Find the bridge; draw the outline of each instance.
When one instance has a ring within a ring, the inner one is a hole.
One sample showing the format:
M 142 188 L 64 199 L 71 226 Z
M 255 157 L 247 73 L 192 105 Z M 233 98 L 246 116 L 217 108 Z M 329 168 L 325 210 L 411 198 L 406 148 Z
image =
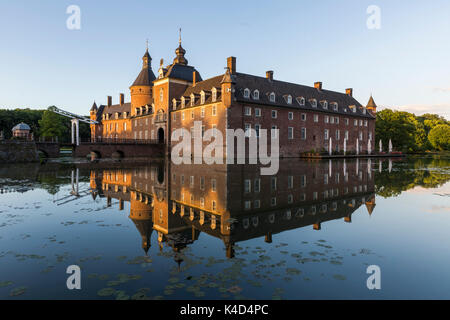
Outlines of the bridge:
M 47 158 L 55 158 L 59 157 L 60 153 L 60 145 L 61 144 L 56 141 L 37 141 L 35 142 L 37 151 L 39 151 L 43 153 Z
M 81 142 L 72 146 L 73 150 L 72 155 L 74 157 L 85 157 L 90 155 L 93 159 L 106 158 L 118 158 L 149 157 L 159 157 L 164 156 L 165 148 L 165 144 L 161 143 L 157 140 L 145 140 L 123 139 L 96 139 L 95 141 L 89 142 Z

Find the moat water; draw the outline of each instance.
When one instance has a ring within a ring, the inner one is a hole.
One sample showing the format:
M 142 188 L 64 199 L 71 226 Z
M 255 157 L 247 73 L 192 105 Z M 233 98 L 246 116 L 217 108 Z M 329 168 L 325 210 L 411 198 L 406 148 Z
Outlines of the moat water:
M 282 160 L 277 176 L 259 176 L 259 166 L 220 165 L 208 166 L 176 166 L 163 161 L 77 163 L 61 160 L 38 165 L 3 165 L 0 170 L 0 299 L 385 299 L 450 299 L 450 157 L 425 157 L 404 159 L 318 161 Z M 74 264 L 81 268 L 81 290 L 68 290 L 66 268 Z M 380 266 L 381 289 L 369 290 L 367 267 L 373 265 Z

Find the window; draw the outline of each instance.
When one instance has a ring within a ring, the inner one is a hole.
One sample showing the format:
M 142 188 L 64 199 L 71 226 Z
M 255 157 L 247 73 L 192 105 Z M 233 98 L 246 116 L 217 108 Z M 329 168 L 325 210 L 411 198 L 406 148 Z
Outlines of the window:
M 340 140 L 340 130 L 336 130 L 336 140 Z
M 288 104 L 292 104 L 292 97 L 293 96 L 289 95 L 287 97 L 287 102 Z
M 251 108 L 249 107 L 245 107 L 244 110 L 244 115 L 247 116 L 251 116 Z
M 324 140 L 328 140 L 329 138 L 329 131 L 330 130 L 326 129 L 324 131 Z
M 212 192 L 216 192 L 217 188 L 216 183 L 216 179 L 211 179 L 211 188 Z
M 294 116 L 293 117 L 293 112 L 289 112 L 288 114 L 288 118 L 289 120 L 293 120 Z
M 255 209 L 259 209 L 260 207 L 260 200 L 258 199 L 254 201 L 254 207 Z
M 246 210 L 250 210 L 251 208 L 251 201 L 248 201 L 248 200 L 244 202 L 244 209 Z
M 339 124 L 339 117 L 335 117 L 335 123 L 338 124 Z
M 258 90 L 254 90 L 253 95 L 253 99 L 255 100 L 259 100 L 259 91 Z
M 369 140 L 372 140 L 372 134 L 370 131 L 368 134 Z
M 194 106 L 195 102 L 195 96 L 192 94 L 190 97 L 190 105 L 193 106 Z
M 212 107 L 212 116 L 216 116 L 217 112 L 217 107 L 218 106 L 214 105 Z
M 366 120 L 364 120 L 364 126 L 367 127 L 368 125 L 368 121 Z
M 302 140 L 306 140 L 306 128 L 301 128 L 301 138 Z
M 270 102 L 275 102 L 275 93 L 273 92 L 271 93 L 270 94 Z
M 363 132 L 360 131 L 359 134 L 359 139 L 362 140 L 363 140 Z
M 358 120 L 356 119 L 354 119 L 354 126 L 358 126 Z
M 163 101 L 164 94 L 162 93 L 164 93 L 162 87 L 160 90 L 160 102 L 164 102 Z
M 204 104 L 205 102 L 205 92 L 202 91 L 201 94 L 201 104 Z
M 272 129 L 271 132 L 271 136 L 272 138 L 276 138 L 277 136 L 277 127 L 278 126 L 274 125 L 270 128 Z
M 299 97 L 297 98 L 297 102 L 298 102 L 300 106 L 304 106 L 305 104 L 305 98 L 301 97 Z
M 319 116 L 316 114 L 314 114 L 314 122 L 316 122 L 316 124 L 319 120 Z
M 324 122 L 327 123 L 329 123 L 329 116 L 325 116 L 324 118 Z
M 194 187 L 194 176 L 190 176 L 190 187 Z
M 301 119 L 302 121 L 306 121 L 306 114 L 304 113 L 301 114 Z
M 316 108 L 317 106 L 317 100 L 316 99 L 312 99 L 311 98 L 310 103 L 312 106 L 312 107 Z
M 200 199 L 200 206 L 203 207 L 204 207 L 205 203 L 204 199 L 202 196 Z
M 186 113 L 182 112 L 181 117 L 182 120 L 185 120 L 185 114 Z
M 273 191 L 277 190 L 277 177 L 271 177 L 271 190 Z
M 246 137 L 250 137 L 251 135 L 251 124 L 246 123 L 245 126 L 245 135 Z
M 349 119 L 347 118 L 345 118 L 345 125 L 349 125 Z
M 176 115 L 177 115 L 174 111 L 173 116 L 173 120 L 175 121 L 177 119 Z
M 244 192 L 246 193 L 250 193 L 251 191 L 251 181 L 250 179 L 246 179 L 244 182 Z
M 334 121 L 335 119 L 332 115 L 330 118 L 330 123 L 333 124 L 334 124 Z
M 271 206 L 276 206 L 277 201 L 276 197 L 272 197 L 271 200 Z
M 323 109 L 328 109 L 328 102 L 326 101 L 322 101 L 322 105 Z
M 301 187 L 306 187 L 307 183 L 307 179 L 306 175 L 302 175 L 301 177 L 301 181 L 300 183 Z
M 212 100 L 214 103 L 217 99 L 217 90 L 218 89 L 214 88 L 212 90 Z
M 260 117 L 261 115 L 261 109 L 259 108 L 255 108 L 255 115 L 256 117 Z
M 200 177 L 200 189 L 203 190 L 205 189 L 205 179 L 202 175 L 202 177 Z
M 345 139 L 348 140 L 349 138 L 349 132 L 347 131 L 345 131 Z
M 271 113 L 272 118 L 275 119 L 277 118 L 277 111 L 276 110 L 272 110 Z
M 247 87 L 244 91 L 244 98 L 249 98 L 250 96 L 250 91 Z
M 294 128 L 292 127 L 288 127 L 288 139 L 293 139 L 294 137 Z
M 203 106 L 201 109 L 201 117 L 204 118 L 205 114 L 205 109 Z
M 261 188 L 261 180 L 259 179 L 255 179 L 254 182 L 254 192 L 260 192 Z
M 333 109 L 334 111 L 338 111 L 338 103 L 334 102 L 336 103 L 333 103 Z
M 215 211 L 216 211 L 216 201 L 214 200 L 212 200 L 212 210 Z
M 363 120 L 359 120 L 359 126 L 363 126 Z
M 127 123 L 124 123 L 123 128 L 124 131 L 128 130 L 127 129 Z
M 260 124 L 255 124 L 255 127 L 256 137 L 259 137 L 260 136 L 260 132 L 261 126 Z
M 294 179 L 293 178 L 295 177 L 291 176 L 288 176 L 288 189 L 292 189 L 293 187 L 293 181 Z

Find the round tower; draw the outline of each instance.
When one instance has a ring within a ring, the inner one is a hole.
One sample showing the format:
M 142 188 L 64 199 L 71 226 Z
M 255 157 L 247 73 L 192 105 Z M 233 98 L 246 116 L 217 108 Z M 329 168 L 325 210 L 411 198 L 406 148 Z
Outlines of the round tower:
M 152 59 L 147 48 L 146 52 L 142 58 L 143 62 L 142 69 L 138 76 L 130 88 L 131 100 L 131 114 L 135 116 L 138 112 L 137 109 L 144 106 L 152 104 L 152 92 L 153 82 L 156 78 L 151 68 L 151 63 Z

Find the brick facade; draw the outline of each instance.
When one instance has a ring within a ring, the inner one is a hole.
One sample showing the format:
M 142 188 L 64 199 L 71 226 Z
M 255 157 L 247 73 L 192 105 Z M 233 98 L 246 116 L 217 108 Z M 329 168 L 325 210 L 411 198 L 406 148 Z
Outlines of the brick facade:
M 345 138 L 347 152 L 355 153 L 357 142 L 362 155 L 368 152 L 370 139 L 371 150 L 375 149 L 374 141 L 376 104 L 371 97 L 366 108 L 353 98 L 353 89 L 348 89 L 343 93 L 325 90 L 319 81 L 311 87 L 274 80 L 274 71 L 267 72 L 265 78 L 236 72 L 236 58 L 230 57 L 227 61 L 227 71 L 221 75 L 203 81 L 197 70 L 188 64 L 184 57 L 185 51 L 179 43 L 173 63 L 165 67 L 161 64 L 156 78 L 151 68 L 151 58 L 147 51 L 143 58 L 143 67 L 137 79 L 130 88 L 131 103 L 124 103 L 122 94 L 119 104 L 113 106 L 109 97 L 107 106 L 103 105 L 98 108 L 95 104 L 91 109 L 91 118 L 100 123 L 91 126 L 92 139 L 105 138 L 147 140 L 154 139 L 165 143 L 167 154 L 176 143 L 171 141 L 171 135 L 174 130 L 184 128 L 190 133 L 195 121 L 202 121 L 202 132 L 215 128 L 221 132 L 225 143 L 223 151 L 224 158 L 229 148 L 225 141 L 226 129 L 260 130 L 266 129 L 270 138 L 273 127 L 279 129 L 280 157 L 297 157 L 306 152 L 328 152 L 331 137 L 332 149 L 334 153 L 343 153 Z M 210 141 L 203 141 L 203 148 L 209 145 Z

